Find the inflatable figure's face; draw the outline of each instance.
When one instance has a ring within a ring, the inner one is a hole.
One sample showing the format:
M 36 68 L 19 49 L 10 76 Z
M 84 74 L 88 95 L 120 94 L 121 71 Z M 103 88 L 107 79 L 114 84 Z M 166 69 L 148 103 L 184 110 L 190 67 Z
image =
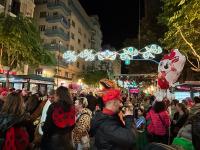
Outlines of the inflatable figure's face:
M 158 68 L 158 85 L 159 85 L 161 89 L 165 89 L 172 85 L 172 84 L 176 82 L 184 66 L 185 62 L 185 56 L 184 56 L 176 49 L 177 50 L 172 50 L 170 54 L 164 56 L 160 62 Z M 169 85 L 166 85 L 167 84 Z

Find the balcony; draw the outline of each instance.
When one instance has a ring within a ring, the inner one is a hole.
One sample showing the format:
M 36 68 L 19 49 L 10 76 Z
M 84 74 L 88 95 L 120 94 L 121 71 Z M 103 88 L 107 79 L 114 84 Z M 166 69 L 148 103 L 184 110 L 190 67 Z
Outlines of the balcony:
M 61 23 L 64 27 L 68 29 L 70 26 L 70 25 L 66 19 L 63 17 L 65 16 L 59 15 L 55 16 L 47 16 L 46 19 L 47 22 L 52 23 L 61 22 Z
M 62 8 L 63 9 L 65 14 L 68 15 L 72 14 L 71 13 L 71 10 L 66 6 L 64 2 L 58 1 L 60 2 L 49 2 L 47 3 L 47 7 L 50 9 L 57 9 Z
M 44 48 L 51 51 L 58 51 L 60 47 L 60 51 L 63 52 L 67 51 L 67 47 L 66 49 L 63 45 L 60 45 L 56 43 L 54 44 L 44 44 Z
M 68 41 L 69 39 L 69 34 L 65 33 L 63 29 L 62 28 L 58 28 L 53 30 L 51 29 L 46 29 L 44 34 L 47 36 L 58 36 L 62 38 L 63 40 Z

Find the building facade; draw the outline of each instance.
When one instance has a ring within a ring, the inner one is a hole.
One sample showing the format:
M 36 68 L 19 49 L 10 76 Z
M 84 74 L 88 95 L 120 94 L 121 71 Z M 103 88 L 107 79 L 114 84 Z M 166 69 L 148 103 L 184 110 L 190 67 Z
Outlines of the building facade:
M 25 16 L 29 17 L 33 17 L 35 5 L 34 2 L 34 0 L 0 0 L 0 13 L 4 12 L 5 13 L 14 17 L 15 16 L 20 14 L 21 13 Z
M 81 5 L 78 0 L 35 0 L 36 7 L 35 8 L 34 17 L 37 22 L 45 48 L 46 48 L 54 53 L 57 59 L 57 65 L 49 67 L 47 66 L 42 66 L 38 69 L 36 71 L 37 74 L 40 74 L 45 77 L 54 77 L 57 85 L 67 84 L 73 81 L 78 81 L 78 75 L 86 69 L 88 64 L 83 61 L 78 59 L 75 63 L 67 63 L 62 59 L 62 55 L 65 51 L 70 50 L 74 50 L 77 54 L 84 49 L 90 49 L 90 48 L 99 50 L 101 47 L 102 35 L 99 24 L 97 15 L 89 17 Z

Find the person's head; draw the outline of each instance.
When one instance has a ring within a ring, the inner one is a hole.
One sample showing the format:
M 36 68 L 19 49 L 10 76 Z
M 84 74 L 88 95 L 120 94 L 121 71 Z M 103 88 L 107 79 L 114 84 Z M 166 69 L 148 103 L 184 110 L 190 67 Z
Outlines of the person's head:
M 3 106 L 1 113 L 5 114 L 9 114 L 13 115 L 20 116 L 23 114 L 24 114 L 25 108 L 24 102 L 19 93 L 13 92 L 9 94 L 8 95 L 6 98 L 6 100 Z
M 68 88 L 64 87 L 65 86 L 61 86 L 57 88 L 55 94 L 55 101 L 58 102 L 58 101 L 62 102 L 67 105 L 70 106 L 74 103 L 73 102 L 70 94 Z
M 88 105 L 88 103 L 87 98 L 83 97 L 79 97 L 76 101 L 75 99 L 75 108 L 77 111 L 81 111 L 82 109 L 87 107 Z
M 52 103 L 54 101 L 55 95 L 55 90 L 53 89 L 51 89 L 48 94 L 48 98 Z
M 200 103 L 200 98 L 198 97 L 194 97 L 194 99 L 193 99 L 195 103 L 195 104 Z
M 179 112 L 182 112 L 187 113 L 187 109 L 185 105 L 186 104 L 180 103 L 179 102 L 176 106 L 176 110 Z
M 180 102 L 178 100 L 174 99 L 173 101 L 172 99 L 171 105 L 172 107 L 176 107 L 176 105 Z
M 162 101 L 156 101 L 153 106 L 154 111 L 157 113 L 161 112 L 166 110 L 166 107 L 164 102 Z
M 113 89 L 109 89 L 111 90 L 108 90 L 106 94 L 103 96 L 103 101 L 105 105 L 105 109 L 106 108 L 114 112 L 114 113 L 118 113 L 121 109 L 123 105 L 122 106 L 121 97 L 121 92 L 119 90 Z
M 33 95 L 31 95 L 28 99 L 26 103 L 26 112 L 30 113 L 31 114 L 34 112 L 39 103 L 39 97 L 35 94 Z

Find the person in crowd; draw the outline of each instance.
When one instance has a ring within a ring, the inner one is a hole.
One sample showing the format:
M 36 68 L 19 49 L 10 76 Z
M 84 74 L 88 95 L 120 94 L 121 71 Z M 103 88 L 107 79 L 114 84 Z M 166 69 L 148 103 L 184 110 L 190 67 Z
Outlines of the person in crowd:
M 76 123 L 75 127 L 72 132 L 73 138 L 74 143 L 77 150 L 88 149 L 90 148 L 90 138 L 88 133 L 90 129 L 90 121 L 92 117 L 92 113 L 87 107 L 88 103 L 86 98 L 84 97 L 80 97 L 75 101 L 76 119 Z
M 75 124 L 75 109 L 73 105 L 73 101 L 69 92 L 68 88 L 61 86 L 57 88 L 55 96 L 55 102 L 50 105 L 48 110 L 47 112 L 47 116 L 44 124 L 42 128 L 43 132 L 43 134 L 41 142 L 41 150 L 71 150 L 73 149 L 72 138 L 72 134 L 71 134 Z
M 94 136 L 95 140 L 95 144 L 94 144 L 97 149 L 98 150 L 127 150 L 134 149 L 136 142 L 136 131 L 134 125 L 133 110 L 128 108 L 126 110 L 124 114 L 124 118 L 125 126 L 120 120 L 118 114 L 122 106 L 122 103 L 120 94 L 121 94 L 119 90 L 115 89 L 110 89 L 104 94 L 103 99 L 105 106 L 102 112 L 96 112 L 91 122 L 91 128 L 90 132 L 92 137 Z
M 170 119 L 169 114 L 166 110 L 166 109 L 165 105 L 163 101 L 159 102 L 160 101 L 156 101 L 151 109 L 148 113 L 146 117 L 147 123 L 147 127 L 148 137 L 150 142 L 158 142 L 167 144 L 168 142 L 168 131 L 170 124 Z
M 93 113 L 95 109 L 97 104 L 97 99 L 94 97 L 92 92 L 89 92 L 89 93 L 86 97 L 88 101 L 88 105 L 87 108 L 91 110 Z
M 136 128 L 139 130 L 144 130 L 145 129 L 146 121 L 146 120 L 144 116 L 144 110 L 141 108 L 139 108 L 135 110 L 135 120 Z
M 5 150 L 12 150 L 10 149 L 23 150 L 30 149 L 29 136 L 27 131 L 26 130 L 25 126 L 26 122 L 25 108 L 24 102 L 22 98 L 19 93 L 13 92 L 9 94 L 8 95 L 5 102 L 1 112 L 0 113 L 0 136 L 1 142 L 3 141 L 2 145 L 0 145 L 1 146 L 0 149 Z
M 174 137 L 176 137 L 180 129 L 186 122 L 188 118 L 189 113 L 185 105 L 181 103 L 179 103 L 176 105 L 176 109 L 177 109 L 175 114 L 174 115 L 171 125 L 171 135 L 173 141 Z
M 2 90 L 0 96 L 0 111 L 1 111 L 3 106 L 6 99 L 6 97 L 8 94 L 7 90 Z
M 172 99 L 171 106 L 171 111 L 170 118 L 173 119 L 174 115 L 177 111 L 176 106 L 179 102 L 178 100 L 174 99 L 173 101 Z
M 194 97 L 193 102 L 194 100 L 195 105 L 194 103 L 194 106 L 190 109 L 189 118 L 191 117 L 198 112 L 200 112 L 200 98 L 198 97 Z

